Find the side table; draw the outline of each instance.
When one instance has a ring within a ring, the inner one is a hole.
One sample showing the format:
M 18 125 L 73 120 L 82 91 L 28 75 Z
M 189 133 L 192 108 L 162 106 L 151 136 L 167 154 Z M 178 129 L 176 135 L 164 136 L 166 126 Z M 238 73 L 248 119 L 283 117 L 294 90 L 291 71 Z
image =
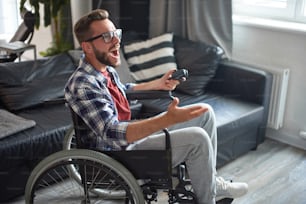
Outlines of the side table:
M 2 41 L 0 44 L 0 51 L 5 51 L 10 54 L 10 53 L 15 54 L 18 56 L 19 61 L 21 61 L 21 53 L 27 50 L 32 49 L 33 49 L 34 55 L 34 60 L 38 59 L 37 58 L 36 51 L 36 46 L 32 44 L 27 44 L 21 41 L 16 41 L 14 42 L 7 43 L 5 42 L 3 43 Z

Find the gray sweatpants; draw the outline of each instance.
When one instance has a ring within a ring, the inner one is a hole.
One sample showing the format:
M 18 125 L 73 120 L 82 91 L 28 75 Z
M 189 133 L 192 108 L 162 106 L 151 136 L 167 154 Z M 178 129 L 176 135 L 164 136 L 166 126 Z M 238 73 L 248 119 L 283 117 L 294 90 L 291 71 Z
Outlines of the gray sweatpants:
M 208 107 L 208 111 L 199 117 L 192 120 L 169 127 L 172 151 L 172 166 L 174 167 L 185 161 L 187 166 L 188 172 L 193 188 L 198 199 L 199 204 L 211 204 L 215 203 L 216 187 L 215 187 L 217 142 L 216 119 L 212 108 L 206 104 L 202 104 Z M 164 133 L 157 133 L 131 144 L 127 149 L 131 150 L 134 149 L 161 149 L 165 148 L 165 144 Z

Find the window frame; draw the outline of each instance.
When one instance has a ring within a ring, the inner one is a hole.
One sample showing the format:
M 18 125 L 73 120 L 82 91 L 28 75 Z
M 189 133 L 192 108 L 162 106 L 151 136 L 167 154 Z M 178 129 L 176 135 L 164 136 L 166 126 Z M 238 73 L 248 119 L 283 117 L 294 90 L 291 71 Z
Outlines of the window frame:
M 235 15 L 252 17 L 261 18 L 291 22 L 300 23 L 306 23 L 306 0 L 287 0 L 288 7 L 284 8 L 270 7 L 258 4 L 263 0 L 234 0 L 233 1 L 233 14 Z M 253 2 L 257 1 L 257 5 L 251 5 L 253 1 Z M 277 0 L 270 0 L 271 2 Z

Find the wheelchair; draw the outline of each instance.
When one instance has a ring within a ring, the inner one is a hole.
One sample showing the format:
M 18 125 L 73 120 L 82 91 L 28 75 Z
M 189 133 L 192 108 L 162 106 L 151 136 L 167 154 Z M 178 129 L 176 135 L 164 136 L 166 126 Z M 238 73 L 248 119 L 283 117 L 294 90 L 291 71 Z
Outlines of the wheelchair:
M 190 181 L 186 175 L 186 168 L 184 164 L 179 165 L 176 169 L 172 169 L 171 162 L 171 144 L 169 132 L 164 129 L 166 146 L 164 150 L 101 151 L 89 149 L 86 143 L 80 139 L 83 131 L 88 127 L 80 117 L 71 110 L 73 121 L 73 126 L 66 133 L 63 144 L 63 150 L 55 153 L 47 157 L 38 164 L 31 173 L 26 185 L 25 192 L 25 200 L 27 204 L 38 203 L 85 203 L 112 203 L 141 204 L 154 202 L 158 202 L 158 195 L 162 190 L 168 194 L 168 203 L 197 203 L 195 194 L 192 191 Z
M 73 126 L 67 132 L 64 138 L 63 145 L 63 150 L 50 155 L 41 161 L 33 170 L 27 182 L 25 190 L 25 200 L 26 204 L 41 203 L 63 203 L 67 204 L 71 203 L 92 204 L 90 203 L 122 204 L 150 204 L 153 202 L 159 202 L 159 193 L 164 192 L 168 194 L 168 200 L 163 202 L 184 204 L 190 203 L 197 204 L 197 200 L 192 188 L 185 164 L 181 164 L 177 167 L 173 169 L 171 159 L 171 144 L 169 132 L 165 128 L 163 131 L 165 135 L 165 150 L 139 150 L 103 151 L 90 149 L 86 141 L 81 141 L 81 136 L 88 127 L 80 117 L 70 109 L 73 121 Z M 231 203 L 233 199 L 225 199 L 220 203 Z

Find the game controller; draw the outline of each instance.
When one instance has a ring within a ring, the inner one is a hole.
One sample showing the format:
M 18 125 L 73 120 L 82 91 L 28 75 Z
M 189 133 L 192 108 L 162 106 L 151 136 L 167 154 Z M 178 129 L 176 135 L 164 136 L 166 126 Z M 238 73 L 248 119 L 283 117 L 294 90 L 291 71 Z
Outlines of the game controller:
M 176 70 L 176 71 L 172 73 L 172 75 L 169 79 L 173 80 L 177 80 L 182 81 L 185 79 L 185 81 L 188 77 L 188 70 L 186 69 L 180 69 Z

